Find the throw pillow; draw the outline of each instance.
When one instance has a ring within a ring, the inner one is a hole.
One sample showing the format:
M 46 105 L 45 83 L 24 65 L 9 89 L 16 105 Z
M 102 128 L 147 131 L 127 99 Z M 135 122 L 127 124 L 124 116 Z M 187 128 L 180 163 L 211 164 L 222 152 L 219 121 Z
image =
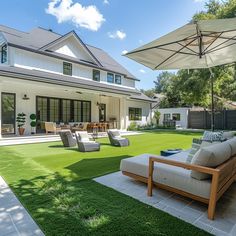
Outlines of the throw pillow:
M 211 142 L 218 141 L 222 141 L 224 139 L 223 136 L 223 131 L 214 132 L 210 131 L 205 131 L 203 135 L 203 138 L 201 138 L 205 141 L 209 141 Z

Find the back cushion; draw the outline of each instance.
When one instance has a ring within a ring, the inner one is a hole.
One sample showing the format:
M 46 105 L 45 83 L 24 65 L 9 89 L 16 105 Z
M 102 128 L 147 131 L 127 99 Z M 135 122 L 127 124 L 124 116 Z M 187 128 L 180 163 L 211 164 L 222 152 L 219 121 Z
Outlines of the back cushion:
M 234 138 L 234 132 L 230 131 L 226 132 L 224 132 L 223 135 L 223 139 L 228 140 Z
M 120 134 L 119 131 L 115 130 L 111 130 L 109 131 L 110 133 L 113 137 L 117 137 L 118 136 L 119 138 Z
M 84 132 L 79 132 L 77 133 L 80 141 L 82 142 L 86 142 L 90 140 L 89 137 L 88 133 L 86 131 Z
M 231 139 L 230 139 L 227 141 L 225 142 L 228 143 L 230 145 L 231 149 L 231 156 L 232 156 L 236 155 L 236 137 Z
M 231 156 L 231 149 L 230 145 L 226 142 L 221 142 L 223 143 L 214 144 L 210 146 L 201 148 L 200 149 L 194 156 L 191 162 L 191 164 L 193 164 L 208 167 L 216 167 L 228 160 Z M 210 175 L 203 173 L 202 173 L 195 171 L 191 171 L 191 177 L 192 177 L 199 180 L 207 179 L 211 177 Z

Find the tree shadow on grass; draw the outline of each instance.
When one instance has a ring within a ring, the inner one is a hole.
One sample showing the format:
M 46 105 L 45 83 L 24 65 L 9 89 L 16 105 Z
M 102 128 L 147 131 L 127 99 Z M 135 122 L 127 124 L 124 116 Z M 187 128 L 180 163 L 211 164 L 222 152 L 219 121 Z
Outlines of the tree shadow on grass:
M 85 236 L 90 235 L 183 235 L 209 235 L 193 226 L 152 207 L 139 202 L 129 197 L 109 188 L 99 184 L 91 180 L 70 180 L 65 178 L 58 173 L 54 173 L 46 176 L 41 176 L 28 180 L 20 180 L 17 184 L 11 185 L 14 191 L 20 200 L 43 230 L 46 235 L 60 235 L 64 236 L 81 235 Z

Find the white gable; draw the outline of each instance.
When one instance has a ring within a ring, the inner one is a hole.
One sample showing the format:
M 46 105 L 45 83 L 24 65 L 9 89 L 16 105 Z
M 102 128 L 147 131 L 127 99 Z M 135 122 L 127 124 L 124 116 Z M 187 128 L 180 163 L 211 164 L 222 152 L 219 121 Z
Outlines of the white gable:
M 75 58 L 81 60 L 89 61 L 94 63 L 94 60 L 89 54 L 78 40 L 72 35 L 70 36 L 61 42 L 58 43 L 49 49 L 57 53 Z

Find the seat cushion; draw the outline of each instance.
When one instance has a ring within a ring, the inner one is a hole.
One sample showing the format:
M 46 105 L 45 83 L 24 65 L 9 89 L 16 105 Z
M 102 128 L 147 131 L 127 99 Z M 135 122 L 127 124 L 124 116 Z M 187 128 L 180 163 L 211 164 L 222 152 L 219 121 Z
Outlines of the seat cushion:
M 228 140 L 234 138 L 234 132 L 230 131 L 226 131 L 228 132 L 223 132 L 223 138 L 224 140 Z
M 191 178 L 191 171 L 186 169 L 165 164 L 159 163 L 155 163 L 154 167 L 153 178 L 154 182 L 162 184 L 196 195 L 205 198 L 209 198 L 210 194 L 210 190 L 211 182 L 208 180 L 204 180 L 202 181 Z M 138 156 L 130 158 L 124 159 L 121 162 L 120 167 L 121 171 L 124 171 L 148 178 L 148 171 L 149 157 L 156 155 L 148 154 L 143 154 Z M 181 162 L 186 162 L 187 157 L 188 155 L 188 151 L 185 151 L 178 153 L 167 158 L 161 157 L 167 159 L 173 160 Z M 159 155 L 155 157 L 160 157 Z
M 228 160 L 231 156 L 231 148 L 228 142 L 223 142 L 221 143 L 213 144 L 213 145 L 201 148 L 200 149 L 194 156 L 191 162 L 191 164 L 193 164 L 208 167 L 216 167 Z M 191 176 L 196 179 L 201 180 L 210 178 L 211 176 L 207 174 L 198 172 L 196 171 L 191 171 Z

